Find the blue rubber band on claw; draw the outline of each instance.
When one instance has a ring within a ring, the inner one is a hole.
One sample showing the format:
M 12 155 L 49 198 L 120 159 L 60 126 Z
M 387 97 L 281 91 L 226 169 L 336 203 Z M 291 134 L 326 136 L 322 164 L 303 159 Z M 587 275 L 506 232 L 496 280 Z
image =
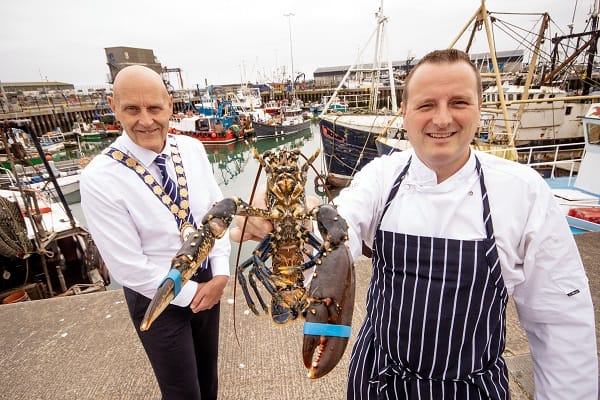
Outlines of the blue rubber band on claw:
M 304 322 L 303 334 L 308 335 L 322 336 L 343 337 L 350 337 L 351 331 L 351 327 L 346 325 L 340 325 L 320 323 Z
M 169 272 L 159 286 L 159 288 L 162 287 L 165 282 L 165 281 L 169 279 L 173 281 L 174 285 L 174 297 L 176 297 L 179 293 L 181 289 L 182 285 L 182 277 L 180 271 L 174 268 L 169 271 Z

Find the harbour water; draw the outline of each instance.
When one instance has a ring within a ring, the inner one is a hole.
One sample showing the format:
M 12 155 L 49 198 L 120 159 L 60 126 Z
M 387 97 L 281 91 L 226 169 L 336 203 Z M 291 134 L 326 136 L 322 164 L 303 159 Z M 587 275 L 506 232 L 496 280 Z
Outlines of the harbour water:
M 214 176 L 225 197 L 237 196 L 249 201 L 259 168 L 258 161 L 253 157 L 254 147 L 261 153 L 270 150 L 299 148 L 306 157 L 312 156 L 321 146 L 318 123 L 312 123 L 310 129 L 281 137 L 245 141 L 226 145 L 206 147 L 207 154 L 212 166 Z M 308 195 L 314 195 L 320 197 L 324 203 L 327 195 L 315 189 L 316 172 L 310 168 L 308 174 L 306 189 Z M 79 192 L 76 192 L 69 200 L 73 214 L 85 227 L 85 219 L 81 210 Z M 102 142 L 95 142 L 94 147 L 87 150 L 86 156 L 91 157 L 99 153 L 102 149 L 110 144 L 112 139 Z M 242 261 L 249 257 L 256 242 L 248 242 L 243 245 L 240 257 Z M 231 262 L 232 272 L 235 267 L 238 248 L 238 244 L 232 243 Z M 322 174 L 322 151 L 313 164 L 314 168 Z M 263 170 L 256 187 L 263 188 L 267 185 Z M 188 175 L 188 179 L 195 178 Z

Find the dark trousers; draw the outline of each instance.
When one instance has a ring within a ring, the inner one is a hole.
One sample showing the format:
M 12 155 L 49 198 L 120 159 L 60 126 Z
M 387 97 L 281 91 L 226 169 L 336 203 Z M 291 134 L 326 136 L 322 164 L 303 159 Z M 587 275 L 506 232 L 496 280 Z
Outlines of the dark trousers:
M 125 286 L 123 289 L 133 323 L 155 373 L 161 392 L 163 400 L 216 400 L 218 389 L 218 373 L 217 369 L 218 353 L 219 319 L 220 304 L 215 305 L 212 309 L 194 314 L 189 307 L 181 307 L 170 305 L 163 312 L 153 323 L 148 331 L 142 332 L 138 329 L 150 300 Z

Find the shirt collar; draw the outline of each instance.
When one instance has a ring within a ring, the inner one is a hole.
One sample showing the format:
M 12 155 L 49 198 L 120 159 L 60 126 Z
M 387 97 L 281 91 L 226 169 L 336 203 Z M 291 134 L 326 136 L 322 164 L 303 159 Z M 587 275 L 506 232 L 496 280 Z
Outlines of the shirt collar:
M 134 157 L 136 159 L 143 164 L 146 168 L 152 164 L 158 154 L 151 150 L 146 149 L 134 143 L 126 132 L 123 133 L 115 142 L 116 147 L 120 149 L 130 156 Z M 167 158 L 171 157 L 171 147 L 168 140 L 161 154 L 167 155 Z
M 476 165 L 474 152 L 471 150 L 468 161 L 453 175 L 440 184 L 437 183 L 437 177 L 435 172 L 428 167 L 419 159 L 417 155 L 413 153 L 411 164 L 404 182 L 422 188 L 430 188 L 443 191 L 452 190 L 466 181 L 476 172 Z

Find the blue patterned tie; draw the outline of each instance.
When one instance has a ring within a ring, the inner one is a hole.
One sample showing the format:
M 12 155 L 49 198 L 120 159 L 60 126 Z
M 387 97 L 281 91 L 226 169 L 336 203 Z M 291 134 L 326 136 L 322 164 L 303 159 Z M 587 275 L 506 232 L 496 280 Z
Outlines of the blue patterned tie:
M 159 154 L 154 161 L 160 169 L 162 177 L 162 185 L 165 193 L 169 195 L 175 204 L 180 205 L 179 188 L 169 176 L 166 166 L 166 160 L 167 156 L 163 154 Z M 209 262 L 207 257 L 198 269 L 190 279 L 197 282 L 204 282 L 210 279 L 205 277 L 206 273 L 201 273 L 201 271 L 208 269 Z M 180 229 L 182 228 L 182 224 L 186 221 L 190 223 L 195 227 L 196 225 L 192 214 L 188 210 L 188 215 L 185 221 L 183 221 L 178 217 L 176 217 L 177 222 Z
M 178 188 L 174 181 L 169 177 L 166 166 L 166 160 L 167 156 L 163 154 L 159 154 L 155 159 L 155 162 L 159 168 L 161 172 L 162 178 L 162 185 L 164 190 L 166 194 L 170 196 L 174 203 L 178 205 L 180 204 L 180 200 Z

